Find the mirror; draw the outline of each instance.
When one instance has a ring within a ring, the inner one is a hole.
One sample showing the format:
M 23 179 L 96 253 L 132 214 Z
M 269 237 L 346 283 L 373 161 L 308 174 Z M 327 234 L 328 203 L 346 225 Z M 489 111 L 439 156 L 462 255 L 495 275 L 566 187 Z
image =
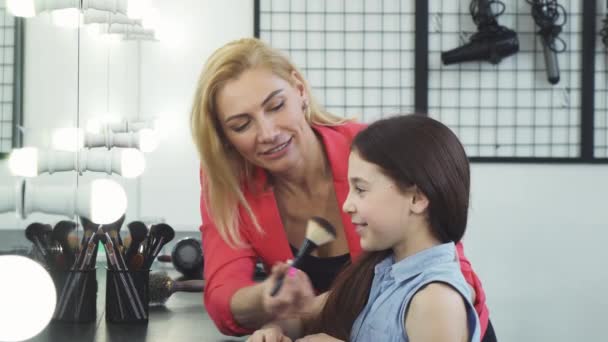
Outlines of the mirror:
M 138 119 L 139 63 L 139 39 L 143 33 L 126 27 L 126 23 L 133 23 L 124 14 L 88 9 L 70 8 L 50 11 L 37 8 L 37 15 L 20 19 L 27 33 L 24 44 L 23 76 L 23 124 L 20 128 L 24 149 L 15 150 L 12 155 L 0 161 L 0 187 L 13 198 L 4 200 L 4 207 L 0 217 L 0 229 L 15 229 L 21 232 L 33 221 L 52 225 L 61 220 L 74 220 L 72 213 L 92 209 L 89 199 L 80 200 L 69 213 L 59 214 L 61 205 L 50 203 L 59 198 L 58 191 L 65 191 L 68 201 L 74 199 L 97 179 L 109 179 L 119 182 L 130 194 L 135 194 L 136 179 L 130 182 L 120 175 L 110 174 L 122 171 L 108 169 L 110 158 L 114 156 L 113 167 L 118 164 L 116 154 L 103 147 L 92 149 L 82 149 L 82 145 L 88 141 L 89 124 L 95 121 L 106 121 L 110 118 L 132 121 Z M 26 184 L 25 190 L 41 194 L 50 190 L 49 186 L 57 186 L 44 199 L 48 206 L 31 208 L 27 201 L 35 196 L 20 196 L 21 190 L 11 191 L 18 184 Z M 136 155 L 139 167 L 143 167 L 144 157 Z M 109 21 L 116 23 L 118 34 L 111 34 L 114 30 Z M 24 211 L 16 207 L 19 201 L 25 202 Z M 137 206 L 132 206 L 129 215 L 134 218 Z M 58 151 L 66 148 L 71 149 L 71 154 Z M 12 31 L 7 30 L 3 37 L 11 37 Z M 6 14 L 7 20 L 14 20 L 11 14 Z M 37 149 L 26 155 L 24 150 Z M 39 161 L 37 171 L 33 160 Z M 1 248 L 11 248 L 7 242 Z M 126 1 L 122 1 L 123 5 L 126 14 Z M 19 178 L 27 174 L 34 177 Z M 24 215 L 14 215 L 17 210 Z M 81 168 L 80 173 L 73 168 Z
M 42 13 L 36 17 L 24 19 L 25 36 L 24 41 L 23 76 L 23 127 L 21 128 L 23 145 L 42 149 L 50 146 L 54 130 L 63 127 L 76 127 L 78 122 L 79 104 L 79 35 L 77 30 L 67 29 L 53 24 L 53 19 L 49 13 Z M 32 245 L 25 238 L 23 232 L 30 223 L 39 222 L 53 225 L 60 220 L 72 219 L 70 217 L 50 215 L 35 212 L 27 215 L 26 219 L 18 219 L 13 210 L 0 215 L 0 230 L 11 231 L 11 237 L 0 240 L 0 250 L 7 250 Z M 76 173 L 55 173 L 51 175 L 46 173 L 26 181 L 33 189 L 56 186 L 74 190 L 77 185 Z M 20 180 L 9 172 L 8 159 L 2 159 L 0 163 L 0 187 L 12 187 Z M 13 20 L 13 16 L 8 13 L 3 17 L 7 20 Z M 7 31 L 4 38 L 12 34 Z

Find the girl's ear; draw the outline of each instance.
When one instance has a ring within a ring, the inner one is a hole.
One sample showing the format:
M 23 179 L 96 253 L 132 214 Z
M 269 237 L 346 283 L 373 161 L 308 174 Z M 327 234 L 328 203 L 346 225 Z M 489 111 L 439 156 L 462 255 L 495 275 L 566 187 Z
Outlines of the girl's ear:
M 429 201 L 426 195 L 417 187 L 415 187 L 415 190 L 413 194 L 410 207 L 411 211 L 417 214 L 421 214 L 425 212 L 428 207 L 429 203 Z

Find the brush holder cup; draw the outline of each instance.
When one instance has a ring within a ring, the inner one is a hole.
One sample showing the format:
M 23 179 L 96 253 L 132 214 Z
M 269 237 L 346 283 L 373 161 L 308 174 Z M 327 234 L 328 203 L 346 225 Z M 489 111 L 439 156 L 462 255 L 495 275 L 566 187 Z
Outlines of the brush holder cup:
M 53 272 L 52 276 L 57 292 L 57 302 L 53 318 L 54 322 L 86 323 L 96 321 L 97 284 L 96 273 L 96 268 L 91 269 L 85 270 L 57 271 Z
M 107 269 L 106 284 L 106 299 L 105 303 L 106 309 L 106 321 L 112 323 L 147 323 L 149 312 L 149 270 L 128 271 L 120 270 Z

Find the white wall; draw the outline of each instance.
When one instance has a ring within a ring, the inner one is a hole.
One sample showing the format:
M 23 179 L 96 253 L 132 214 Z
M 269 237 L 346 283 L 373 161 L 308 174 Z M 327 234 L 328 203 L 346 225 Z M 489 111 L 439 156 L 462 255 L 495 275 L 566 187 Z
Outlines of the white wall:
M 608 295 L 605 291 L 608 275 L 606 268 L 608 250 L 603 247 L 608 235 L 608 214 L 605 196 L 608 191 L 608 166 L 528 165 L 486 165 L 474 164 L 472 170 L 472 206 L 469 226 L 465 241 L 466 252 L 484 285 L 492 318 L 501 341 L 604 341 L 605 309 L 608 305 Z
M 154 5 L 161 10 L 161 29 L 174 34 L 167 39 L 161 39 L 159 43 L 147 42 L 142 43 L 141 62 L 141 116 L 146 117 L 161 116 L 172 119 L 167 138 L 162 141 L 158 149 L 147 156 L 148 168 L 141 180 L 141 215 L 145 217 L 161 216 L 177 230 L 197 231 L 200 221 L 199 207 L 198 158 L 192 140 L 189 127 L 189 117 L 196 83 L 204 62 L 213 51 L 230 40 L 253 35 L 253 2 L 249 0 L 230 1 L 190 0 L 180 0 L 179 6 L 170 1 L 153 1 Z
M 604 196 L 608 191 L 608 166 L 567 165 L 474 164 L 472 168 L 472 207 L 465 248 L 486 289 L 492 319 L 500 341 L 540 341 L 603 340 L 604 311 L 608 304 L 608 296 L 602 291 L 608 279 L 605 263 L 608 253 L 602 246 L 608 238 L 608 212 Z M 252 1 L 219 1 L 181 0 L 179 7 L 170 2 L 156 0 L 155 4 L 161 10 L 163 24 L 182 34 L 175 47 L 147 43 L 142 47 L 141 106 L 143 115 L 153 115 L 157 112 L 169 113 L 177 121 L 175 131 L 149 159 L 150 167 L 142 179 L 142 215 L 162 215 L 179 229 L 190 230 L 194 236 L 200 222 L 198 210 L 199 185 L 197 178 L 198 163 L 188 127 L 189 112 L 196 81 L 205 60 L 214 49 L 233 39 L 252 35 Z

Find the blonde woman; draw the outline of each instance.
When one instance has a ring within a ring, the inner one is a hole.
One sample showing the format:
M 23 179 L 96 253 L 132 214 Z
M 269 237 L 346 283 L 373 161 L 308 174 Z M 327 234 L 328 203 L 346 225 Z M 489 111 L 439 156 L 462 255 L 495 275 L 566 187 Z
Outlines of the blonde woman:
M 201 227 L 204 254 L 205 304 L 208 313 L 222 333 L 230 335 L 248 334 L 270 321 L 303 314 L 317 293 L 325 292 L 343 265 L 361 255 L 360 241 L 349 216 L 340 210 L 350 189 L 347 179 L 348 156 L 353 137 L 365 126 L 327 113 L 316 103 L 302 74 L 282 53 L 253 38 L 232 41 L 214 52 L 207 62 L 199 79 L 191 116 L 192 132 L 201 158 L 201 212 L 203 223 Z M 291 258 L 304 239 L 306 221 L 313 216 L 325 217 L 337 230 L 337 238 L 306 258 L 299 270 L 290 270 L 283 286 L 275 298 L 269 295 L 277 275 L 288 271 L 281 262 Z M 483 290 L 459 244 L 458 249 L 463 274 L 476 295 L 475 305 L 483 330 L 487 324 L 487 311 Z M 274 264 L 281 263 L 264 282 L 256 283 L 252 277 L 258 258 L 269 272 Z

